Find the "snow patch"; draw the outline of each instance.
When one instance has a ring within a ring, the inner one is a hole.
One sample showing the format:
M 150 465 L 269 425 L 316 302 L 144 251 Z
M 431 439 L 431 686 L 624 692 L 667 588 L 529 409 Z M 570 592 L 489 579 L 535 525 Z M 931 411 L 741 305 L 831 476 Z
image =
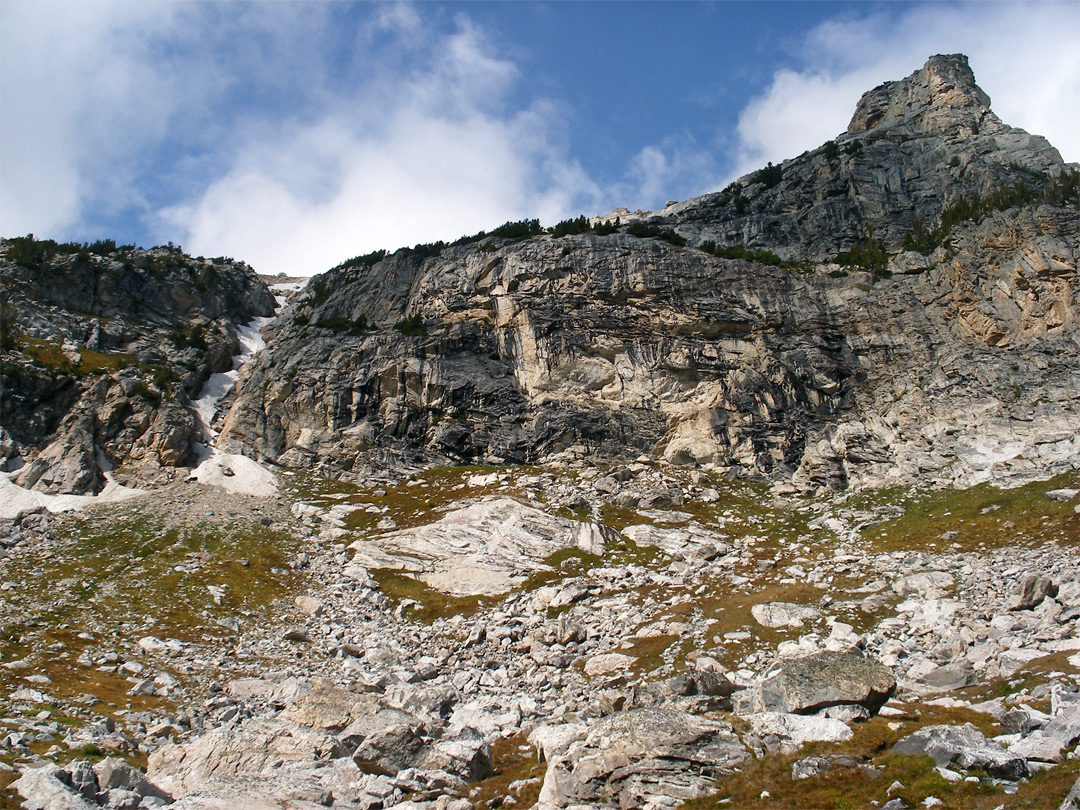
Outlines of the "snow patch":
M 226 453 L 217 449 L 199 446 L 200 455 L 206 455 L 189 477 L 205 485 L 217 486 L 234 493 L 256 496 L 273 496 L 278 494 L 277 480 L 273 473 L 253 460 L 243 455 Z
M 204 438 L 207 442 L 213 441 L 217 435 L 211 425 L 221 399 L 227 395 L 234 387 L 238 378 L 239 370 L 252 356 L 265 347 L 265 341 L 261 334 L 262 329 L 274 319 L 269 317 L 261 317 L 237 328 L 237 338 L 242 351 L 233 357 L 233 369 L 227 372 L 215 373 L 205 383 L 198 397 L 191 404 L 198 418 Z
M 21 512 L 42 507 L 53 513 L 82 509 L 97 503 L 111 503 L 129 499 L 146 493 L 146 490 L 126 487 L 117 483 L 109 473 L 105 473 L 106 485 L 98 495 L 52 495 L 22 488 L 15 484 L 5 475 L 0 475 L 0 519 L 11 519 Z

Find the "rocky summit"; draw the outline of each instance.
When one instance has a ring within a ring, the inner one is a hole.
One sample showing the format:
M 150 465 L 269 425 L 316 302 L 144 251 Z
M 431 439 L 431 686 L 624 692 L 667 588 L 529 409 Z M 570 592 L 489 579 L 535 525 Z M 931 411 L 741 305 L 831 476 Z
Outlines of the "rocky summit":
M 26 236 L 0 241 L 0 627 L 0 806 L 30 808 L 321 808 L 464 810 L 484 808 L 1080 808 L 1080 277 L 1080 173 L 1044 139 L 1001 122 L 963 56 L 951 55 L 864 94 L 846 131 L 817 149 L 742 177 L 723 190 L 652 212 L 621 210 L 544 227 L 530 219 L 455 240 L 356 257 L 306 282 L 258 276 L 241 261 L 188 256 L 180 248 L 61 243 Z

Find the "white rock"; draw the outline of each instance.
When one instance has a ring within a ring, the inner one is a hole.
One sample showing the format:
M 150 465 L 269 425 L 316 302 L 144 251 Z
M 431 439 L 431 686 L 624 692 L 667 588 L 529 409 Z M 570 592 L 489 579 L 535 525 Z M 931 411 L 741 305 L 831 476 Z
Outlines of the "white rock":
M 626 669 L 636 661 L 636 657 L 617 653 L 607 653 L 591 657 L 586 663 L 584 670 L 586 675 L 593 676 L 604 675 Z
M 747 716 L 755 734 L 761 737 L 772 735 L 780 738 L 782 749 L 792 751 L 805 743 L 814 741 L 839 742 L 849 739 L 853 736 L 852 730 L 840 720 L 814 716 L 807 716 L 774 712 L 763 712 Z
M 783 602 L 775 602 L 755 605 L 750 609 L 755 620 L 760 624 L 768 628 L 801 627 L 805 622 L 815 620 L 820 617 L 821 611 L 816 607 L 797 603 Z

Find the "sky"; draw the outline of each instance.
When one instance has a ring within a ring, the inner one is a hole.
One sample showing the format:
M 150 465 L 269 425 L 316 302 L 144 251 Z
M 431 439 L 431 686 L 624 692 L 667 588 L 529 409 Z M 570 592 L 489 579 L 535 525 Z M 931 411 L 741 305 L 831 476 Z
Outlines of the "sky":
M 172 241 L 194 255 L 234 257 L 267 274 L 312 275 L 358 254 L 466 235 L 512 220 L 536 217 L 543 224 L 620 207 L 651 209 L 724 187 L 734 177 L 811 149 L 844 131 L 862 92 L 917 71 L 932 53 L 964 53 L 1002 120 L 1048 138 L 1069 162 L 1080 157 L 1080 2 L 468 2 L 464 3 L 101 1 L 0 0 L 0 235 L 87 241 L 106 238 L 147 247 Z

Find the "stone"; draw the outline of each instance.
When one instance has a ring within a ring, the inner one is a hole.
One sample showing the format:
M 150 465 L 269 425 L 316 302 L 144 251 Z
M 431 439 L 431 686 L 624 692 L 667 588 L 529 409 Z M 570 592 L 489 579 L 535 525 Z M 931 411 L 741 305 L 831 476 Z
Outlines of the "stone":
M 25 800 L 21 806 L 29 810 L 94 810 L 100 806 L 71 789 L 61 776 L 61 770 L 56 764 L 48 763 L 40 767 L 24 769 L 18 778 L 10 785 Z
M 1059 806 L 1058 810 L 1080 810 L 1080 776 L 1078 778 L 1062 802 Z
M 308 596 L 297 596 L 294 601 L 297 607 L 305 614 L 312 617 L 318 617 L 325 614 L 325 607 L 322 601 L 316 598 Z
M 606 653 L 591 657 L 586 661 L 584 669 L 585 674 L 591 676 L 598 676 L 607 675 L 627 669 L 636 661 L 636 657 L 618 653 Z
M 1047 575 L 1028 575 L 1022 582 L 1017 592 L 1010 599 L 1006 607 L 1009 611 L 1031 610 L 1038 606 L 1048 597 L 1052 597 L 1058 595 L 1058 587 Z
M 93 770 L 97 777 L 98 784 L 102 790 L 122 789 L 133 792 L 139 797 L 154 797 L 169 802 L 173 801 L 173 797 L 150 782 L 144 774 L 123 760 L 113 757 L 109 757 L 94 765 Z
M 546 569 L 545 560 L 556 551 L 570 546 L 601 555 L 606 540 L 617 536 L 607 527 L 559 518 L 510 498 L 499 497 L 454 510 L 436 522 L 383 535 L 376 540 L 358 539 L 349 548 L 357 553 L 353 563 L 368 568 L 389 568 L 402 571 L 445 593 L 459 596 L 501 594 L 524 582 L 528 574 Z
M 1029 761 L 1052 763 L 1062 762 L 1064 744 L 1060 739 L 1041 731 L 1036 731 L 1031 734 L 1008 746 L 1008 752 Z
M 374 697 L 353 692 L 336 686 L 327 681 L 316 681 L 311 689 L 298 697 L 282 712 L 285 719 L 311 729 L 340 730 L 345 728 L 357 717 L 377 711 L 378 701 Z
M 755 620 L 760 624 L 769 628 L 800 627 L 809 621 L 813 621 L 820 617 L 821 610 L 813 606 L 784 602 L 756 604 L 750 609 Z
M 901 597 L 917 596 L 923 598 L 939 595 L 953 586 L 955 581 L 952 575 L 947 572 L 923 572 L 902 577 L 892 583 L 892 589 Z
M 437 741 L 426 751 L 420 761 L 421 766 L 428 769 L 445 771 L 460 776 L 469 781 L 478 781 L 486 779 L 494 773 L 491 747 L 478 733 L 471 734 L 459 734 L 453 739 Z
M 832 769 L 832 762 L 828 758 L 817 756 L 812 756 L 800 759 L 792 763 L 791 776 L 792 780 L 799 780 L 814 777 L 822 773 Z
M 966 770 L 980 769 L 993 776 L 1015 781 L 1030 776 L 1030 770 L 1024 758 L 1006 751 L 1000 745 L 988 740 L 972 726 L 933 725 L 924 727 L 900 739 L 891 749 L 892 754 L 925 754 L 931 756 L 938 767 Z
M 851 738 L 854 732 L 841 720 L 828 718 L 767 711 L 753 714 L 747 718 L 755 734 L 766 741 L 767 748 L 769 738 L 775 739 L 775 748 L 788 752 L 794 751 L 806 743 L 815 741 L 830 742 L 840 742 Z
M 596 721 L 583 740 L 573 743 L 563 757 L 549 761 L 538 803 L 564 806 L 605 799 L 618 801 L 628 806 L 640 806 L 661 798 L 685 801 L 712 793 L 714 778 L 732 771 L 748 754 L 729 725 L 675 710 L 651 708 L 613 714 Z
M 969 661 L 960 661 L 936 667 L 917 678 L 918 684 L 934 691 L 943 692 L 952 691 L 973 685 L 978 682 L 974 669 Z
M 588 730 L 586 725 L 579 723 L 567 723 L 563 724 L 546 724 L 538 726 L 528 736 L 528 742 L 536 748 L 538 757 L 541 761 L 550 761 L 559 757 L 567 751 L 572 743 L 584 738 Z
M 425 745 L 417 726 L 411 724 L 403 723 L 388 726 L 375 731 L 365 738 L 352 755 L 352 759 L 364 773 L 381 774 L 391 776 L 412 765 Z
M 856 703 L 875 714 L 895 691 L 896 681 L 890 670 L 878 661 L 855 653 L 837 653 L 825 651 L 803 658 L 783 661 L 778 672 L 762 681 L 759 687 L 760 705 L 765 710 L 789 713 L 810 714 L 831 706 Z
M 1053 490 L 1046 491 L 1046 498 L 1052 501 L 1061 502 L 1067 502 L 1077 497 L 1080 493 L 1080 489 L 1068 488 L 1062 488 Z

